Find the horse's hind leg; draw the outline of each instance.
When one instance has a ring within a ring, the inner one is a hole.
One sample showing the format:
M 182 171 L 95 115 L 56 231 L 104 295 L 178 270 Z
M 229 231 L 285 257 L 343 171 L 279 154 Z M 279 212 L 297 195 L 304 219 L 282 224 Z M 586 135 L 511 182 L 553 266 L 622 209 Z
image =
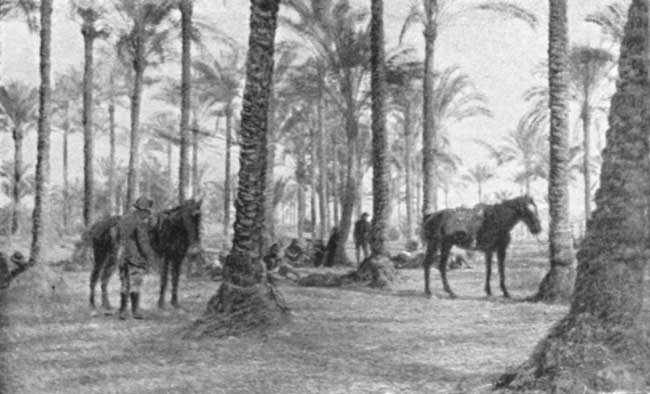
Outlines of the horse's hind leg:
M 167 287 L 167 280 L 168 280 L 167 276 L 169 265 L 169 260 L 163 256 L 162 263 L 160 269 L 160 290 L 158 304 L 158 308 L 163 309 L 165 306 L 165 294 Z
M 505 264 L 504 264 L 506 256 L 506 250 L 507 246 L 503 247 L 499 247 L 497 251 L 498 265 L 499 274 L 500 278 L 500 287 L 505 298 L 510 298 L 510 295 L 506 287 L 505 280 Z
M 435 254 L 437 247 L 437 243 L 434 241 L 429 241 L 427 247 L 426 253 L 424 257 L 423 265 L 424 269 L 425 294 L 425 295 L 431 298 L 430 283 L 430 270 L 434 260 Z
M 181 268 L 181 264 L 183 260 L 176 260 L 171 262 L 171 280 L 172 284 L 171 295 L 171 305 L 175 308 L 179 308 L 178 295 L 178 287 Z M 192 259 L 187 259 L 190 260 Z
M 94 261 L 93 266 L 90 277 L 90 293 L 89 302 L 91 307 L 95 308 L 95 289 L 98 278 L 101 271 L 103 267 L 104 261 L 98 258 L 98 252 L 97 248 L 93 247 L 94 255 Z
M 438 266 L 443 285 L 444 290 L 448 293 L 451 298 L 456 298 L 455 293 L 451 289 L 448 282 L 446 272 L 446 267 L 448 258 L 452 245 L 443 242 L 441 247 L 440 258 L 439 266 Z
M 102 271 L 101 280 L 102 302 L 102 307 L 106 310 L 111 310 L 112 308 L 109 300 L 108 293 L 108 289 L 107 289 L 110 278 L 114 272 L 117 264 L 117 258 L 114 252 L 110 251 L 112 252 L 106 253 L 104 267 Z
M 485 253 L 486 274 L 485 291 L 488 297 L 492 295 L 491 291 L 491 287 L 490 280 L 491 282 L 492 265 L 492 257 L 493 251 L 489 251 Z

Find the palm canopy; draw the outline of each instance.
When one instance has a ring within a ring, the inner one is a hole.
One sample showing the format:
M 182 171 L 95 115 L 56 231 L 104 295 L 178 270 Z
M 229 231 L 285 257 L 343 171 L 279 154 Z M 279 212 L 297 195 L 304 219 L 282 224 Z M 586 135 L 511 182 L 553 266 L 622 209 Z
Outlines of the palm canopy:
M 36 120 L 38 107 L 38 90 L 34 87 L 25 84 L 19 81 L 12 81 L 4 86 L 0 87 L 0 112 L 4 115 L 14 128 L 20 128 Z
M 202 101 L 208 101 L 213 104 L 222 103 L 226 105 L 232 105 L 233 101 L 240 95 L 244 73 L 245 72 L 241 48 L 234 46 L 230 46 L 227 51 L 221 51 L 219 58 L 212 56 L 194 61 L 193 66 L 197 73 L 196 85 L 199 91 L 198 95 Z
M 433 13 L 433 22 L 438 30 L 447 26 L 464 16 L 469 16 L 473 13 L 478 12 L 488 12 L 523 21 L 532 28 L 536 27 L 538 20 L 537 16 L 533 13 L 509 1 L 493 1 L 460 7 L 452 7 L 456 2 L 453 0 L 439 0 L 437 3 Z M 424 3 L 431 0 L 413 1 L 410 3 L 409 10 L 401 29 L 399 39 L 401 43 L 405 35 L 410 29 L 416 26 L 426 27 L 427 20 L 424 7 Z
M 615 43 L 619 43 L 623 40 L 624 27 L 627 20 L 627 7 L 621 2 L 614 2 L 604 7 L 603 9 L 588 15 L 585 20 L 588 22 L 593 23 L 600 27 L 603 34 Z
M 25 17 L 28 27 L 32 31 L 36 31 L 38 27 L 38 21 L 35 15 L 38 7 L 38 2 L 33 0 L 0 0 L 0 21 L 16 17 L 21 14 L 21 16 Z

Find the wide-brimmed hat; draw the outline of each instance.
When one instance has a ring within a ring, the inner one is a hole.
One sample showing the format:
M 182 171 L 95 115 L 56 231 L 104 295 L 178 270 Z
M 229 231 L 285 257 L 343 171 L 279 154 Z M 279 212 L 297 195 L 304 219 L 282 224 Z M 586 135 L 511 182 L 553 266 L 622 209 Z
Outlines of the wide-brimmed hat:
M 27 261 L 24 256 L 20 251 L 17 251 L 13 253 L 10 259 L 11 262 L 17 265 L 23 265 L 27 263 Z
M 362 218 L 366 218 L 370 216 L 367 212 L 364 212 L 361 216 Z
M 142 196 L 137 199 L 133 205 L 136 209 L 141 210 L 151 211 L 151 210 L 153 206 L 153 201 L 147 197 L 146 196 Z

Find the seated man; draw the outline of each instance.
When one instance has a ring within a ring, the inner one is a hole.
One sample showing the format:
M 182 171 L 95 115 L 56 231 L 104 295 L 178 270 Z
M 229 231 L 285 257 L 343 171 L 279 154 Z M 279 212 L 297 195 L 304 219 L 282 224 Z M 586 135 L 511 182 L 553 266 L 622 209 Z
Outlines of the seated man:
M 288 247 L 284 250 L 284 256 L 289 262 L 295 263 L 299 261 L 303 256 L 303 251 L 299 244 L 297 239 L 293 239 Z
M 278 243 L 274 243 L 271 247 L 268 253 L 263 257 L 263 261 L 269 274 L 278 274 L 287 278 L 288 279 L 293 279 L 288 276 L 293 275 L 295 280 L 300 279 L 300 275 L 293 266 L 283 260 L 280 256 L 280 247 Z

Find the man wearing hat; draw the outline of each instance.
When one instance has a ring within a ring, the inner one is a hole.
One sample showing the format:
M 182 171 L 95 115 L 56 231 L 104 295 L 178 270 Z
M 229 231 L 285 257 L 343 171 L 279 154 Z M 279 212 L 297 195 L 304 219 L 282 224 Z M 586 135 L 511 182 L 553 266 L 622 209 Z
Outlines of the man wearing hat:
M 133 318 L 139 319 L 143 318 L 139 308 L 140 292 L 144 273 L 147 267 L 147 263 L 153 260 L 155 256 L 150 244 L 148 223 L 153 205 L 153 201 L 147 197 L 141 196 L 134 203 L 132 211 L 122 217 L 118 225 L 117 241 L 118 245 L 117 260 L 120 274 L 121 286 L 121 293 L 119 318 L 124 320 L 127 316 L 128 297 L 130 297 Z
M 363 249 L 364 260 L 368 257 L 369 253 L 370 224 L 368 221 L 369 213 L 364 212 L 359 220 L 355 223 L 353 231 L 353 236 L 355 245 L 356 253 L 357 264 L 361 263 L 360 262 L 360 249 Z

